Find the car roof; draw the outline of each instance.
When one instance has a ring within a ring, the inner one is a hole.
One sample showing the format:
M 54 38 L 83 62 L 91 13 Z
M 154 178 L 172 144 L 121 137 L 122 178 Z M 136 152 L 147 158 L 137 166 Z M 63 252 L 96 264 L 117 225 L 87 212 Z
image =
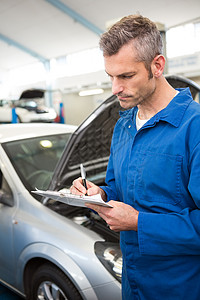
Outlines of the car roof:
M 76 130 L 77 126 L 64 124 L 50 123 L 34 123 L 20 124 L 16 123 L 18 124 L 6 124 L 0 125 L 0 143 L 28 138 L 40 136 L 52 135 L 62 133 L 60 134 L 67 133 L 72 133 Z

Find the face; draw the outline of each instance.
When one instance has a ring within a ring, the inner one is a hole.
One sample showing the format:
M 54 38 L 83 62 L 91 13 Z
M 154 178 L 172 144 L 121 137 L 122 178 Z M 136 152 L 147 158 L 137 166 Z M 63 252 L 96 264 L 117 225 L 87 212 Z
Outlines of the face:
M 151 78 L 149 78 L 149 73 L 145 67 L 143 62 L 137 62 L 135 58 L 136 56 L 136 52 L 133 46 L 129 44 L 122 47 L 117 54 L 110 56 L 104 56 L 105 68 L 106 72 L 111 79 L 112 83 L 112 91 L 118 98 L 122 108 L 129 109 L 135 106 L 150 103 L 156 89 L 155 79 L 154 76 Z

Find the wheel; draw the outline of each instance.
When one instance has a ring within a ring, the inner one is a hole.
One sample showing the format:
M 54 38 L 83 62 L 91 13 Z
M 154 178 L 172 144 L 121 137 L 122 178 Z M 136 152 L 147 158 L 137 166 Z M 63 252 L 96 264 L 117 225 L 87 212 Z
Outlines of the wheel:
M 19 115 L 17 115 L 17 123 L 22 123 L 21 118 L 20 119 Z
M 71 282 L 65 275 L 63 272 L 53 265 L 47 263 L 38 268 L 33 277 L 31 281 L 30 292 L 30 296 L 26 299 L 31 300 L 80 300 L 82 299 L 80 295 L 74 286 Z

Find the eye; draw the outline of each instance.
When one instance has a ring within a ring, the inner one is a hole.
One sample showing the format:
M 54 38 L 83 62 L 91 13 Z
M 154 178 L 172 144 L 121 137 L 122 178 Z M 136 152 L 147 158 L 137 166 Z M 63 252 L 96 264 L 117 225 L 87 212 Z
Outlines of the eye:
M 134 75 L 132 74 L 130 75 L 124 75 L 124 79 L 128 79 L 133 78 Z
M 134 75 L 132 74 L 130 75 L 122 75 L 121 77 L 124 79 L 129 79 L 133 78 Z

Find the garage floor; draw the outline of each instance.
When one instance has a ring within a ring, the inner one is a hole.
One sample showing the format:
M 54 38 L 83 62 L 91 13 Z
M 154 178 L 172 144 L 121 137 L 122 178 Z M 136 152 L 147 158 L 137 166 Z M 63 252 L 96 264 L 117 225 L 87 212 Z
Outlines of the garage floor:
M 22 298 L 18 296 L 11 292 L 11 291 L 0 284 L 0 300 L 22 300 Z

